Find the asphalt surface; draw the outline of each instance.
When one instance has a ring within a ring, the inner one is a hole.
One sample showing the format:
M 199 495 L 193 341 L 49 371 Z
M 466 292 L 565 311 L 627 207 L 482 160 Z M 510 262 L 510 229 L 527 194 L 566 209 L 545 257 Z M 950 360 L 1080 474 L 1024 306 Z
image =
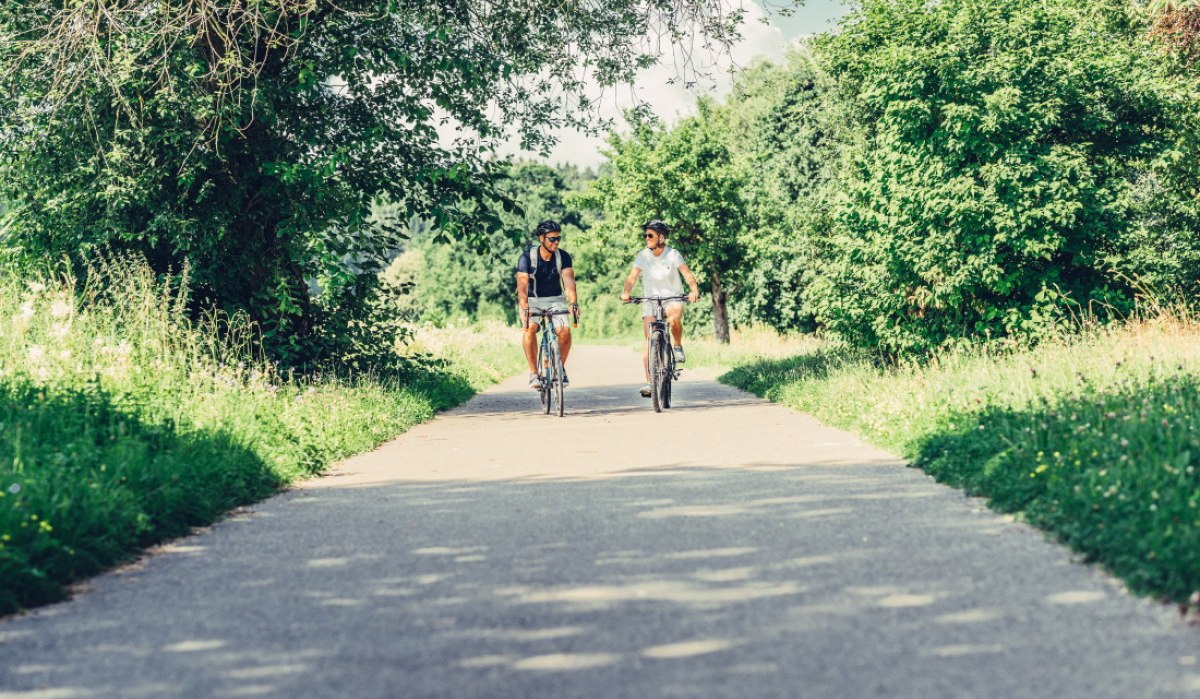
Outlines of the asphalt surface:
M 1045 538 L 848 435 L 687 370 L 676 391 L 677 407 L 657 415 L 637 393 L 640 357 L 625 348 L 581 346 L 571 360 L 566 418 L 538 415 L 536 395 L 515 378 L 317 479 L 154 552 L 136 564 L 94 579 L 74 599 L 0 622 L 0 698 L 219 697 L 514 697 L 904 697 L 1075 698 L 1200 697 L 1200 631 L 1169 607 L 1126 594 L 1116 582 Z

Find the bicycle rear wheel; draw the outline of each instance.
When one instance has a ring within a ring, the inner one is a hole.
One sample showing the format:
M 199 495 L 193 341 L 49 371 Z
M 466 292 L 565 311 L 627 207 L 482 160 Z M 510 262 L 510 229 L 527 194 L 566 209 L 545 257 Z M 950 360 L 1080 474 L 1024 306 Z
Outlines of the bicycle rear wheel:
M 651 335 L 649 350 L 649 368 L 652 382 L 651 391 L 652 406 L 655 412 L 662 412 L 663 408 L 662 399 L 662 387 L 666 369 L 663 362 L 662 349 L 664 343 L 661 333 L 656 332 Z
M 561 347 L 556 343 L 552 345 L 552 360 L 551 364 L 553 376 L 552 383 L 552 395 L 553 409 L 560 418 L 564 415 L 564 388 L 562 378 L 564 371 L 561 356 Z

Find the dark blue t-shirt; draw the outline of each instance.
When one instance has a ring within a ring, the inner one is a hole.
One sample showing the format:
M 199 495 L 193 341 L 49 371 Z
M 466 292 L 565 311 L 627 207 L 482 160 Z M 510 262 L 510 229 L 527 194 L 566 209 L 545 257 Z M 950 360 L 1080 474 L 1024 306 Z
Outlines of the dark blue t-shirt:
M 517 272 L 530 274 L 528 293 L 529 297 L 544 297 L 561 296 L 564 292 L 553 254 L 549 260 L 542 259 L 539 246 L 522 253 L 517 265 Z M 568 252 L 560 250 L 562 270 L 572 269 L 572 258 Z M 531 255 L 536 264 L 536 272 L 530 266 L 530 259 Z M 536 294 L 535 291 L 535 278 L 536 280 Z

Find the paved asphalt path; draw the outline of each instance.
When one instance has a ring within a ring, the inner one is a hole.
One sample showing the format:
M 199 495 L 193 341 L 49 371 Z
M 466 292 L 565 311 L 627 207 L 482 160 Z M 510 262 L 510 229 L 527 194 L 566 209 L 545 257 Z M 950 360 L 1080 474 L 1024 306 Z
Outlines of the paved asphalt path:
M 74 600 L 0 622 L 0 698 L 178 697 L 486 698 L 577 697 L 898 697 L 1081 698 L 1200 697 L 1200 632 L 1169 608 L 1125 594 L 1108 576 L 1075 561 L 1069 552 L 845 433 L 722 385 L 700 371 L 686 371 L 673 410 L 657 416 L 635 392 L 639 358 L 625 348 L 581 347 L 572 361 L 567 418 L 537 415 L 537 396 L 516 378 L 320 478 L 155 552 L 137 564 L 95 579 Z

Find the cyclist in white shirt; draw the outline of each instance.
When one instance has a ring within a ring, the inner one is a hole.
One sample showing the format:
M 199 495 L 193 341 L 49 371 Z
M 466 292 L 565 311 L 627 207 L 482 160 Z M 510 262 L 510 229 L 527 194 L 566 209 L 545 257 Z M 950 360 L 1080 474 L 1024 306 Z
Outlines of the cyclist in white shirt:
M 642 276 L 643 296 L 652 297 L 682 296 L 683 292 L 682 278 L 689 286 L 688 300 L 693 303 L 697 301 L 699 294 L 696 278 L 688 267 L 682 254 L 677 250 L 666 245 L 666 240 L 671 229 L 660 220 L 651 220 L 642 227 L 646 246 L 637 253 L 629 275 L 625 281 L 621 295 L 622 302 L 628 302 L 637 279 Z M 682 343 L 683 335 L 682 316 L 684 303 L 674 302 L 666 305 L 666 314 L 673 340 L 673 351 L 676 363 L 683 363 L 685 359 Z M 654 307 L 650 302 L 643 302 L 643 332 L 649 337 L 649 323 L 654 320 Z M 639 391 L 643 397 L 649 397 L 651 393 L 648 348 L 643 353 L 646 382 Z

